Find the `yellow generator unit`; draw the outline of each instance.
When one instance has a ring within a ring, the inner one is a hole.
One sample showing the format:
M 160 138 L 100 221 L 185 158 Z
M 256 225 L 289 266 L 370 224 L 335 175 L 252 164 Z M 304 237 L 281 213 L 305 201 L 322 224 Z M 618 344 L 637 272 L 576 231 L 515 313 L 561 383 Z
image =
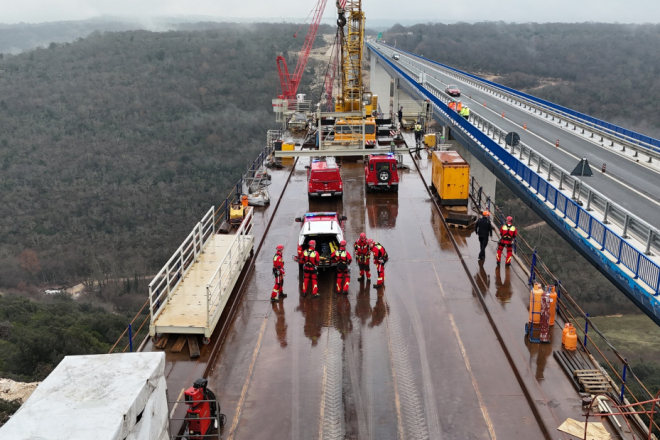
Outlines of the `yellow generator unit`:
M 424 134 L 424 143 L 428 148 L 432 148 L 436 146 L 436 142 L 437 142 L 435 133 Z
M 470 171 L 469 166 L 457 151 L 445 151 L 443 152 L 435 151 L 432 157 L 432 185 L 439 196 L 441 205 L 448 206 L 465 206 L 468 204 L 469 191 L 469 177 Z

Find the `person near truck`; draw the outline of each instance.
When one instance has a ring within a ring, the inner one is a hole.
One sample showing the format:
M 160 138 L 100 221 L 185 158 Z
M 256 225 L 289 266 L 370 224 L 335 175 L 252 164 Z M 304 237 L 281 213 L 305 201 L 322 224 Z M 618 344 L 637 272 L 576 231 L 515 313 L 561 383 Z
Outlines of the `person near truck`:
M 283 278 L 285 274 L 284 268 L 284 264 L 282 252 L 284 248 L 283 244 L 276 247 L 276 253 L 273 259 L 273 274 L 275 278 L 275 282 L 271 297 L 271 301 L 274 302 L 278 301 L 278 299 L 285 298 L 287 295 L 283 291 Z
M 418 120 L 415 125 L 414 127 L 414 131 L 416 146 L 418 147 L 422 144 L 423 130 L 422 125 L 420 120 Z
M 377 274 L 377 281 L 374 287 L 375 289 L 384 285 L 384 269 L 385 265 L 388 260 L 388 255 L 384 247 L 379 243 L 369 239 L 369 246 L 372 252 L 373 257 L 376 264 Z
M 366 275 L 366 280 L 369 284 L 371 282 L 370 267 L 370 260 L 371 254 L 367 238 L 366 237 L 366 233 L 362 232 L 359 237 L 354 244 L 354 249 L 356 257 L 356 262 L 358 265 L 360 271 L 360 275 L 357 281 L 362 281 Z
M 303 252 L 303 267 L 304 277 L 302 289 L 303 292 L 303 296 L 306 296 L 309 284 L 311 278 L 312 288 L 312 296 L 315 298 L 319 297 L 317 277 L 318 271 L 318 267 L 320 263 L 320 258 L 319 253 L 315 250 L 316 240 L 310 240 L 308 249 Z
M 398 117 L 399 125 L 402 126 L 403 110 L 403 106 L 401 106 L 398 111 Z
M 485 250 L 490 238 L 492 237 L 493 231 L 492 225 L 490 219 L 490 211 L 484 210 L 481 218 L 476 222 L 475 227 L 475 231 L 479 239 L 480 247 L 480 251 L 479 255 L 478 260 L 485 260 Z
M 500 231 L 500 240 L 498 245 L 497 256 L 497 266 L 500 266 L 501 257 L 503 249 L 506 245 L 507 251 L 506 261 L 505 265 L 510 266 L 513 253 L 512 247 L 517 235 L 516 227 L 512 225 L 512 217 L 508 216 L 506 219 L 506 223 L 501 226 Z
M 350 282 L 350 271 L 349 266 L 352 262 L 352 258 L 350 254 L 346 249 L 346 241 L 343 239 L 340 243 L 339 248 L 331 254 L 331 260 L 337 264 L 336 269 L 337 281 L 336 285 L 337 289 L 337 293 L 342 293 L 348 294 Z

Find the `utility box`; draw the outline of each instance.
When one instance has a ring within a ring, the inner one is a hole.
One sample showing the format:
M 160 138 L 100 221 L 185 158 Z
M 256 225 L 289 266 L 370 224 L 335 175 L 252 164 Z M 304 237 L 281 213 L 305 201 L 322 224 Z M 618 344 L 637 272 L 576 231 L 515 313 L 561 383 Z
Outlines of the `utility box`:
M 440 199 L 440 204 L 444 206 L 466 206 L 468 203 L 469 191 L 469 176 L 470 172 L 469 165 L 461 156 L 457 151 L 434 151 L 432 158 L 432 185 Z
M 66 356 L 50 375 L 41 383 L 30 397 L 0 430 L 0 438 L 16 440 L 41 439 L 56 440 L 164 440 L 169 439 L 169 423 L 166 380 L 164 376 L 165 353 L 134 353 L 74 356 Z
M 435 147 L 437 142 L 436 137 L 436 133 L 429 133 L 424 135 L 424 143 L 427 147 L 431 148 Z

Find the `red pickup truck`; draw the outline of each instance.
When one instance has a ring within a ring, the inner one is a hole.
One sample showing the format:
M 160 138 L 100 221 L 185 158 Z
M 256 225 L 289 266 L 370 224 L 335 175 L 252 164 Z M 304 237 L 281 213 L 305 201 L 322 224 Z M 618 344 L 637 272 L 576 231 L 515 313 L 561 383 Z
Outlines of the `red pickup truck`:
M 309 198 L 316 197 L 331 197 L 335 196 L 339 197 L 343 197 L 343 184 L 339 168 L 333 158 L 327 158 L 324 160 L 316 160 L 312 161 L 311 165 L 307 166 L 308 190 L 308 194 Z

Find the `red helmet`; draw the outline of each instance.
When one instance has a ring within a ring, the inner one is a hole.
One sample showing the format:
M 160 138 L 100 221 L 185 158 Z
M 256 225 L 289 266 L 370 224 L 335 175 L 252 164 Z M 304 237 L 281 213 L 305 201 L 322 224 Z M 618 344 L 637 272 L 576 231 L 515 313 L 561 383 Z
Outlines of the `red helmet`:
M 284 248 L 284 246 L 280 244 L 281 245 L 277 245 L 276 250 L 278 251 L 282 251 Z
M 343 248 L 345 248 L 346 244 L 346 241 L 344 240 L 343 239 L 340 243 L 340 247 Z
M 363 233 L 360 233 L 359 237 L 361 240 L 365 240 L 366 238 L 366 233 L 362 232 Z
M 369 246 L 369 247 L 373 247 L 374 244 L 374 240 L 373 239 L 369 239 L 367 242 Z
M 309 247 L 314 248 L 315 248 L 316 243 L 315 240 L 310 240 L 309 243 Z
M 513 218 L 511 216 L 507 216 L 506 220 L 508 224 L 509 223 L 512 222 Z

